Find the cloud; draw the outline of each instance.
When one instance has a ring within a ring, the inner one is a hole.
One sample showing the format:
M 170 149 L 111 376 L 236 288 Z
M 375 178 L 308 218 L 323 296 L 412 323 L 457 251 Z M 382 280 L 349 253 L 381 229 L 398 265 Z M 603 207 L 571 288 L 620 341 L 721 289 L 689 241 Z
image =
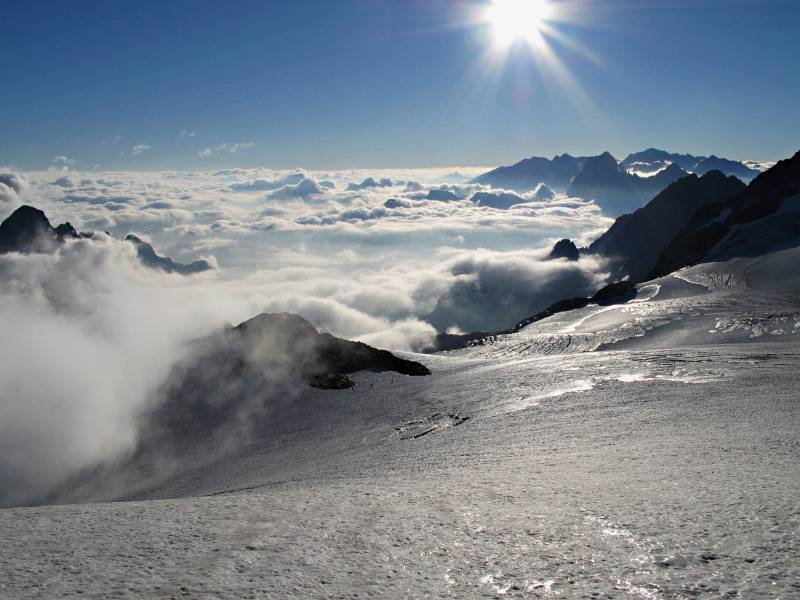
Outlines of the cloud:
M 54 170 L 69 171 L 71 167 L 75 166 L 76 160 L 70 158 L 64 155 L 59 155 L 54 157 L 49 168 L 50 170 Z
M 286 185 L 268 194 L 270 198 L 306 198 L 315 195 L 324 193 L 325 191 L 314 179 L 304 178 L 295 185 Z
M 149 144 L 138 144 L 133 146 L 131 152 L 132 156 L 138 156 L 152 148 Z
M 211 327 L 221 325 L 220 310 L 225 303 L 200 294 L 195 301 L 190 287 L 175 286 L 174 276 L 162 275 L 139 265 L 132 245 L 100 235 L 100 239 L 73 241 L 55 254 L 0 255 L 0 322 L 13 343 L 0 346 L 0 504 L 12 503 L 40 493 L 73 471 L 129 449 L 136 438 L 135 421 L 178 356 L 184 342 Z
M 595 257 L 584 257 L 574 262 L 544 260 L 544 253 L 527 251 L 513 252 L 499 252 L 486 250 L 458 253 L 446 263 L 443 273 L 450 276 L 450 283 L 427 319 L 441 332 L 454 328 L 464 331 L 495 331 L 510 328 L 520 321 L 541 311 L 560 299 L 591 295 L 607 283 L 609 274 L 604 261 Z
M 236 183 L 230 186 L 233 191 L 261 191 L 274 190 L 289 185 L 297 185 L 307 177 L 302 171 L 285 175 L 276 179 L 269 180 L 267 179 L 257 179 L 241 183 Z
M 199 133 L 195 130 L 181 130 L 179 133 L 178 138 L 181 139 L 189 137 L 194 137 Z
M 356 191 L 371 188 L 380 188 L 391 187 L 395 184 L 391 179 L 385 178 L 378 180 L 372 177 L 367 177 L 360 183 L 351 182 L 347 188 L 350 191 Z
M 415 170 L 278 171 L 267 169 L 229 169 L 206 172 L 22 173 L 0 169 L 0 211 L 23 200 L 45 210 L 52 223 L 71 222 L 80 231 L 107 231 L 120 240 L 133 231 L 152 241 L 160 253 L 185 264 L 202 255 L 220 269 L 187 279 L 142 269 L 131 245 L 103 236 L 66 245 L 57 255 L 0 256 L 0 321 L 9 340 L 0 355 L 0 494 L 35 492 L 96 459 L 126 452 L 137 435 L 130 418 L 158 399 L 158 388 L 186 342 L 224 323 L 237 323 L 265 311 L 295 311 L 326 332 L 390 349 L 418 350 L 429 345 L 435 330 L 424 318 L 437 310 L 436 328 L 468 330 L 492 327 L 495 316 L 510 321 L 562 296 L 593 292 L 603 282 L 603 264 L 584 259 L 571 265 L 541 260 L 556 238 L 569 237 L 584 245 L 611 224 L 593 203 L 560 195 L 546 201 L 522 194 L 524 202 L 505 210 L 475 205 L 467 199 L 442 202 L 427 198 L 430 191 L 444 189 L 465 198 L 487 189 L 477 185 L 442 186 L 452 168 Z
M 27 177 L 22 173 L 10 171 L 4 171 L 0 168 L 0 219 L 4 218 L 14 210 L 20 203 L 20 195 L 28 189 L 29 185 Z
M 240 143 L 226 144 L 220 144 L 212 148 L 210 147 L 199 150 L 197 154 L 201 157 L 209 157 L 216 153 L 216 154 L 223 153 L 236 153 L 242 150 L 248 149 L 255 146 L 255 142 L 238 142 Z

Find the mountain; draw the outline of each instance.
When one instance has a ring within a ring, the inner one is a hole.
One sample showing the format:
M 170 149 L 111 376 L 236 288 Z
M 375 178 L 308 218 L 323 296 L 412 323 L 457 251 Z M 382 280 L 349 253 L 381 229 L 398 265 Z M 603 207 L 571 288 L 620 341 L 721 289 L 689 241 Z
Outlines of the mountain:
M 502 166 L 479 176 L 471 181 L 474 183 L 488 185 L 492 187 L 512 190 L 520 193 L 524 193 L 534 190 L 541 182 L 556 191 L 563 192 L 567 190 L 572 180 L 582 167 L 586 157 L 574 157 L 568 154 L 554 156 L 552 160 L 542 157 L 532 157 L 521 161 L 510 166 Z
M 684 170 L 689 171 L 695 166 L 702 157 L 697 157 L 690 154 L 684 154 L 670 153 L 666 151 L 654 148 L 650 148 L 643 151 L 630 154 L 621 162 L 622 166 L 628 169 L 640 170 L 646 172 L 655 168 L 656 170 L 667 166 L 671 163 L 674 163 Z
M 563 258 L 572 261 L 577 261 L 581 253 L 575 243 L 568 239 L 560 239 L 554 246 L 547 258 L 549 260 L 559 259 Z
M 424 197 L 424 199 L 439 201 L 444 202 L 457 201 L 461 199 L 461 197 L 453 192 L 449 190 L 445 189 L 434 189 L 429 191 Z
M 314 417 L 314 404 L 309 398 L 318 398 L 318 409 L 342 413 L 357 394 L 372 394 L 372 384 L 355 383 L 350 375 L 362 371 L 392 374 L 382 387 L 385 392 L 390 382 L 432 375 L 422 363 L 401 358 L 388 351 L 321 333 L 310 323 L 298 315 L 286 313 L 263 313 L 232 327 L 227 327 L 190 343 L 183 359 L 174 366 L 153 396 L 158 399 L 138 419 L 140 434 L 135 448 L 127 455 L 76 474 L 62 483 L 50 496 L 61 501 L 71 501 L 104 493 L 119 494 L 121 489 L 142 494 L 163 477 L 180 476 L 185 470 L 198 469 L 241 450 L 254 442 L 281 443 L 274 424 L 289 420 L 299 433 Z
M 568 154 L 558 155 L 551 160 L 543 157 L 531 157 L 509 166 L 502 166 L 476 177 L 472 182 L 522 193 L 526 193 L 536 189 L 538 184 L 544 184 L 554 191 L 596 201 L 607 215 L 615 217 L 632 211 L 644 205 L 673 182 L 690 173 L 702 175 L 715 170 L 748 182 L 761 173 L 750 164 L 714 156 L 696 156 L 689 154 L 672 153 L 654 148 L 630 154 L 620 163 L 608 152 L 592 157 L 574 157 Z
M 78 233 L 69 221 L 54 228 L 44 212 L 29 205 L 22 205 L 0 224 L 0 253 L 11 252 L 34 253 L 54 253 L 59 245 L 70 239 L 91 238 L 92 234 Z M 138 257 L 145 266 L 171 273 L 177 273 L 185 275 L 202 272 L 213 268 L 206 260 L 199 260 L 187 265 L 179 263 L 167 257 L 159 256 L 151 245 L 134 235 L 128 235 L 125 239 L 136 247 Z
M 145 242 L 133 234 L 129 234 L 125 239 L 136 247 L 138 257 L 144 265 L 153 269 L 160 270 L 169 273 L 177 273 L 183 275 L 188 275 L 214 269 L 206 260 L 196 260 L 189 264 L 185 264 L 179 263 L 168 257 L 163 257 L 157 254 L 154 249 L 149 243 Z
M 0 253 L 9 252 L 53 252 L 58 245 L 66 239 L 80 237 L 69 222 L 63 224 L 54 229 L 44 212 L 31 206 L 23 205 L 17 209 L 6 219 L 0 225 Z
M 529 202 L 525 199 L 511 193 L 506 193 L 476 192 L 469 200 L 477 206 L 482 206 L 505 210 L 510 208 L 515 205 Z
M 793 247 L 800 243 L 800 151 L 791 158 L 781 161 L 754 179 L 745 190 L 729 199 L 700 208 L 660 254 L 650 274 L 651 278 L 665 275 L 686 266 L 707 260 L 726 259 L 735 256 L 753 256 L 784 247 Z
M 718 171 L 713 171 L 701 177 L 689 175 L 673 183 L 642 208 L 618 218 L 608 231 L 589 246 L 589 252 L 609 257 L 613 265 L 612 278 L 619 279 L 628 276 L 635 281 L 643 281 L 655 264 L 660 253 L 690 220 L 697 210 L 704 206 L 721 202 L 743 191 L 746 185 L 734 177 L 727 177 Z
M 534 191 L 534 199 L 538 201 L 544 201 L 554 199 L 556 195 L 554 191 L 545 184 L 540 182 Z
M 712 155 L 708 157 L 685 154 L 670 153 L 660 149 L 650 148 L 646 150 L 628 155 L 621 163 L 624 168 L 632 173 L 655 173 L 673 163 L 685 171 L 699 175 L 703 175 L 713 170 L 717 170 L 728 176 L 732 175 L 748 183 L 758 175 L 760 171 L 749 166 L 743 162 L 726 159 Z
M 606 215 L 616 217 L 636 209 L 650 200 L 667 186 L 687 174 L 678 166 L 671 165 L 652 177 L 641 177 L 627 172 L 610 153 L 606 152 L 598 156 L 587 159 L 581 172 L 577 174 L 568 190 L 567 195 L 596 201 Z
M 732 175 L 744 181 L 749 182 L 760 174 L 760 171 L 751 168 L 741 162 L 717 157 L 712 155 L 699 161 L 690 171 L 701 175 L 713 170 L 717 170 L 722 172 L 727 175 Z

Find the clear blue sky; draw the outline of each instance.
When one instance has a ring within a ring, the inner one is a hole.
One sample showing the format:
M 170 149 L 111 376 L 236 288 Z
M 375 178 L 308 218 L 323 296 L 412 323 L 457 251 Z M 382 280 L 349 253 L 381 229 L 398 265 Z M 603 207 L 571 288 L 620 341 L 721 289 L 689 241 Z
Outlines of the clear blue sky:
M 542 58 L 518 43 L 504 62 L 480 65 L 493 43 L 487 24 L 463 24 L 482 7 L 479 0 L 246 0 L 73 1 L 1 0 L 0 66 L 4 75 L 0 101 L 0 164 L 44 169 L 57 154 L 74 159 L 76 168 L 127 169 L 213 168 L 231 165 L 318 168 L 495 165 L 535 154 L 611 152 L 618 156 L 650 146 L 685 152 L 721 154 L 732 158 L 779 159 L 800 149 L 800 3 L 796 0 L 569 0 L 571 20 L 552 24 L 569 43 L 550 40 L 555 56 L 578 86 L 566 86 L 538 63 Z M 571 48 L 575 43 L 591 51 L 596 62 Z M 230 145 L 246 141 L 255 145 L 230 153 Z M 132 156 L 133 145 L 151 146 Z M 213 150 L 210 156 L 197 155 L 205 147 Z

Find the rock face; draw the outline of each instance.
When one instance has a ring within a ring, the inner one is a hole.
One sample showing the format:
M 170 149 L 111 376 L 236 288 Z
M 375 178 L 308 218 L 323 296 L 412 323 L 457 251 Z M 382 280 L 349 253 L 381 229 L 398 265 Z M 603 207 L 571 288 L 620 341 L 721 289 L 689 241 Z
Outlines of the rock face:
M 581 253 L 575 243 L 568 239 L 562 239 L 556 243 L 547 258 L 548 260 L 561 259 L 566 259 L 572 261 L 577 261 Z
M 308 321 L 296 315 L 285 313 L 270 314 L 264 313 L 235 327 L 230 338 L 234 352 L 245 367 L 261 368 L 265 365 L 284 370 L 313 385 L 329 381 L 334 376 L 350 374 L 361 370 L 394 371 L 405 375 L 416 376 L 430 375 L 429 369 L 420 363 L 402 359 L 385 350 L 380 350 L 359 342 L 344 340 L 325 333 L 320 334 Z
M 188 264 L 179 263 L 168 257 L 159 256 L 151 245 L 145 242 L 136 236 L 131 234 L 124 239 L 133 244 L 136 248 L 138 257 L 145 266 L 169 273 L 176 273 L 184 275 L 188 275 L 198 273 L 209 270 L 213 268 L 206 260 L 198 260 Z
M 700 208 L 676 236 L 661 252 L 649 276 L 653 278 L 662 276 L 701 261 L 762 254 L 768 251 L 800 244 L 800 151 L 791 158 L 781 161 L 754 179 L 746 189 L 726 200 Z
M 319 333 L 308 321 L 294 314 L 279 313 L 259 315 L 238 325 L 195 341 L 192 345 L 188 357 L 172 371 L 158 395 L 162 401 L 146 416 L 147 430 L 152 432 L 152 442 L 158 438 L 158 444 L 172 444 L 171 440 L 207 444 L 213 436 L 229 437 L 226 431 L 240 430 L 242 421 L 252 421 L 255 427 L 274 410 L 288 410 L 302 398 L 308 386 L 329 390 L 349 388 L 355 385 L 348 375 L 361 370 L 392 371 L 411 376 L 430 375 L 429 369 L 420 363 L 400 358 L 385 350 Z
M 616 279 L 628 276 L 635 281 L 643 281 L 653 268 L 661 252 L 690 220 L 697 210 L 704 206 L 721 202 L 745 190 L 745 185 L 734 177 L 727 177 L 718 171 L 713 171 L 701 177 L 689 175 L 672 184 L 645 206 L 632 213 L 619 217 L 608 231 L 590 245 L 589 252 L 609 257 L 613 269 L 612 274 Z
M 68 222 L 53 228 L 44 212 L 31 206 L 23 205 L 17 209 L 5 220 L 0 225 L 0 252 L 46 253 L 54 251 L 58 245 L 66 239 L 80 237 L 72 225 Z

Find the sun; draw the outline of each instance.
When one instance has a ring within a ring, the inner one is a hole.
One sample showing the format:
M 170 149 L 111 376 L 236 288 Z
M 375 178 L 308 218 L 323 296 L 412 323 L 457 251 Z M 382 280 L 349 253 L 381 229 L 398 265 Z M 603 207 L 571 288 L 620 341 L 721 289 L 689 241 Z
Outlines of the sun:
M 524 41 L 534 45 L 541 40 L 541 33 L 546 21 L 551 15 L 552 8 L 548 0 L 493 0 L 491 4 L 486 11 L 486 21 L 492 25 L 496 44 L 504 47 L 509 46 L 518 41 Z

